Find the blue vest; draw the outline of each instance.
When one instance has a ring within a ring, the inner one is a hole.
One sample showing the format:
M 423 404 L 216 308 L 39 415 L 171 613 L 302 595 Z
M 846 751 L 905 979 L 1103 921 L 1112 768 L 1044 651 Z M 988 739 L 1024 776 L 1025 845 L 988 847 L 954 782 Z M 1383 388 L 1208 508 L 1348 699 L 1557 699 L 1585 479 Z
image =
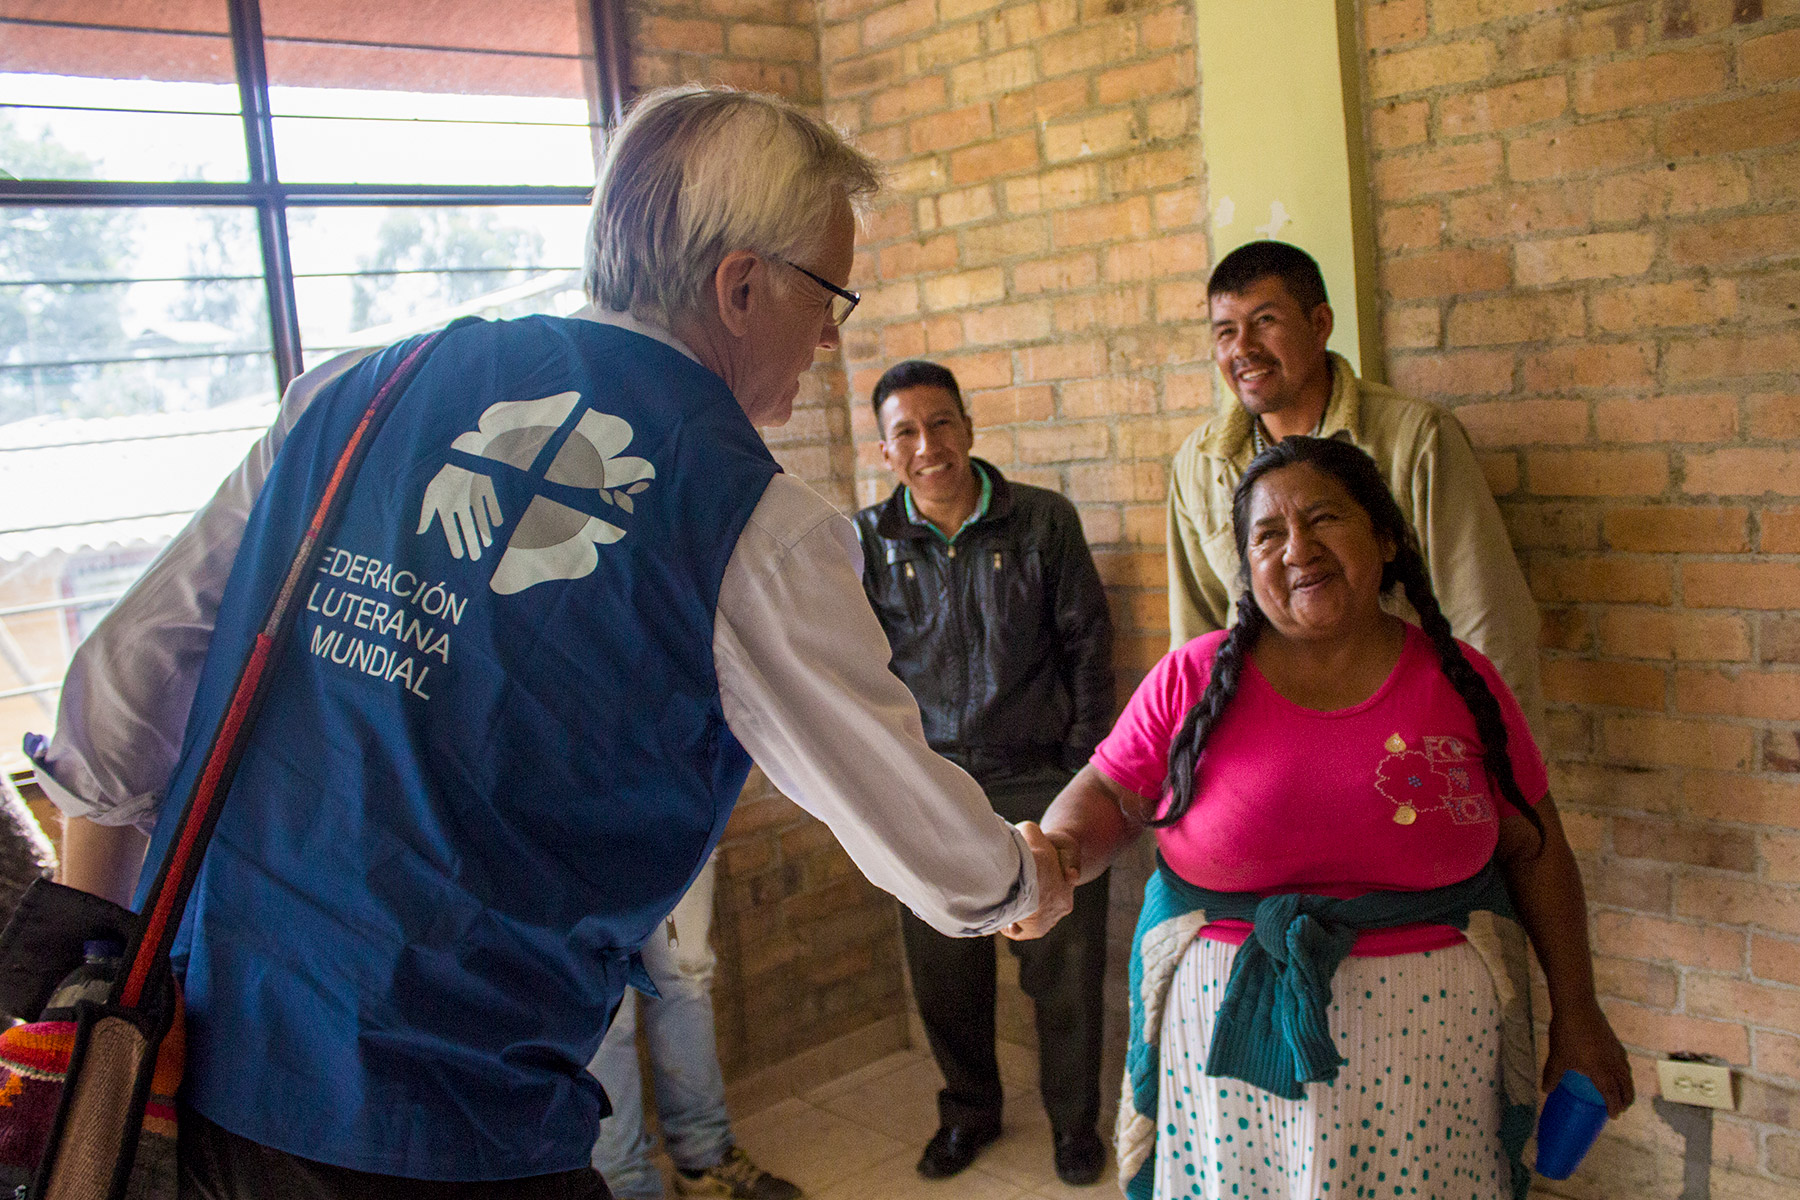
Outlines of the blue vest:
M 271 664 L 272 682 L 210 846 L 174 953 L 190 1020 L 187 1097 L 199 1112 L 237 1134 L 296 1155 L 360 1170 L 429 1179 L 486 1180 L 574 1169 L 587 1164 L 605 1099 L 585 1068 L 619 1004 L 639 948 L 681 896 L 721 835 L 750 763 L 724 722 L 712 651 L 719 584 L 740 533 L 777 467 L 724 382 L 665 344 L 583 319 L 536 318 L 455 326 L 440 341 L 373 443 L 293 628 Z M 371 393 L 416 340 L 370 356 L 318 396 L 292 430 L 253 509 L 228 583 L 169 795 L 183 799 L 327 476 Z M 161 862 L 175 819 L 164 812 L 148 862 Z

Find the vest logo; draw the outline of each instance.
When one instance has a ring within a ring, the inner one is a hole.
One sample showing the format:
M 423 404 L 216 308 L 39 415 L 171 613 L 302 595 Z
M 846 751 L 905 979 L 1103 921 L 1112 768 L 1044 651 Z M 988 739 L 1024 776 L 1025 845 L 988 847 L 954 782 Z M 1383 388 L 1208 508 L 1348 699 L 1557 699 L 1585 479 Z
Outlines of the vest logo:
M 508 468 L 531 476 L 535 493 L 506 541 L 489 585 L 495 593 L 510 596 L 544 581 L 582 579 L 598 566 L 597 547 L 625 538 L 626 530 L 599 515 L 573 506 L 567 488 L 593 493 L 601 505 L 631 514 L 635 496 L 649 487 L 656 470 L 646 459 L 623 455 L 635 432 L 623 418 L 587 409 L 563 435 L 581 399 L 572 390 L 535 400 L 498 402 L 482 412 L 477 428 L 454 438 L 452 449 L 496 465 L 491 471 L 447 462 L 425 489 L 417 533 L 423 536 L 435 521 L 440 522 L 451 556 L 479 561 L 506 521 L 493 484 L 493 473 Z M 544 493 L 540 481 L 560 486 L 557 500 Z M 564 438 L 551 454 L 546 454 L 561 434 Z

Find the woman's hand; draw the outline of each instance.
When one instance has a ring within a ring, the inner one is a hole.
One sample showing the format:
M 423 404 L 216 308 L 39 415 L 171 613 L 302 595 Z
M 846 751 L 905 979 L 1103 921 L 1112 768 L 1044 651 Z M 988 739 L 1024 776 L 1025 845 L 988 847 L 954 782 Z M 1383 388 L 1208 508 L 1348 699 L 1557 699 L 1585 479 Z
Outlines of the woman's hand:
M 1548 1092 L 1560 1082 L 1564 1071 L 1573 1069 L 1587 1076 L 1606 1100 L 1609 1117 L 1616 1118 L 1634 1102 L 1635 1092 L 1628 1056 L 1596 1001 L 1583 1004 L 1566 1005 L 1553 1011 L 1549 1027 L 1549 1049 L 1542 1080 L 1543 1089 Z

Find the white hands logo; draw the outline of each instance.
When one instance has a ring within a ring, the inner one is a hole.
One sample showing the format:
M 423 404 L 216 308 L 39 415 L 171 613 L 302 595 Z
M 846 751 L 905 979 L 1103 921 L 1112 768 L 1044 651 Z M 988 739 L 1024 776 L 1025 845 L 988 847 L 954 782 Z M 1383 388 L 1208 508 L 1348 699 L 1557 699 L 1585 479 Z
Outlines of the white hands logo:
M 626 537 L 626 529 L 541 493 L 534 495 L 514 529 L 489 584 L 498 594 L 514 594 L 542 581 L 585 577 L 598 565 L 597 547 Z M 618 417 L 589 410 L 583 413 L 543 473 L 541 479 L 570 488 L 594 491 L 602 503 L 632 514 L 636 495 L 646 490 L 655 476 L 654 466 L 644 459 L 622 455 L 634 436 L 630 424 Z M 528 473 L 580 401 L 577 392 L 566 392 L 536 400 L 499 402 L 482 413 L 477 429 L 457 436 L 452 448 Z M 439 520 L 452 557 L 479 560 L 483 548 L 492 545 L 505 519 L 490 475 L 448 462 L 426 487 L 417 533 L 423 534 Z
M 417 533 L 424 534 L 434 519 L 442 520 L 447 543 L 453 557 L 480 560 L 482 548 L 493 544 L 492 529 L 505 523 L 490 477 L 447 463 L 427 487 Z

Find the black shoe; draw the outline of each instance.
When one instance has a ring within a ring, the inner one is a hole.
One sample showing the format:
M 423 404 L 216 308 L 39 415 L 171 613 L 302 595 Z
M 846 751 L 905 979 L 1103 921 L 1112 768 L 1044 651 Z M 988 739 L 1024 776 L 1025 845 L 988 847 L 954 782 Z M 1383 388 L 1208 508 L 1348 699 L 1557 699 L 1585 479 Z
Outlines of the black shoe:
M 1085 1129 L 1054 1133 L 1054 1154 L 1056 1174 L 1063 1183 L 1076 1186 L 1090 1185 L 1098 1181 L 1106 1161 L 1105 1146 L 1092 1127 Z
M 917 1166 L 918 1174 L 929 1179 L 942 1179 L 958 1174 L 970 1165 L 982 1149 L 1000 1136 L 999 1126 L 945 1125 L 939 1128 L 925 1148 Z

